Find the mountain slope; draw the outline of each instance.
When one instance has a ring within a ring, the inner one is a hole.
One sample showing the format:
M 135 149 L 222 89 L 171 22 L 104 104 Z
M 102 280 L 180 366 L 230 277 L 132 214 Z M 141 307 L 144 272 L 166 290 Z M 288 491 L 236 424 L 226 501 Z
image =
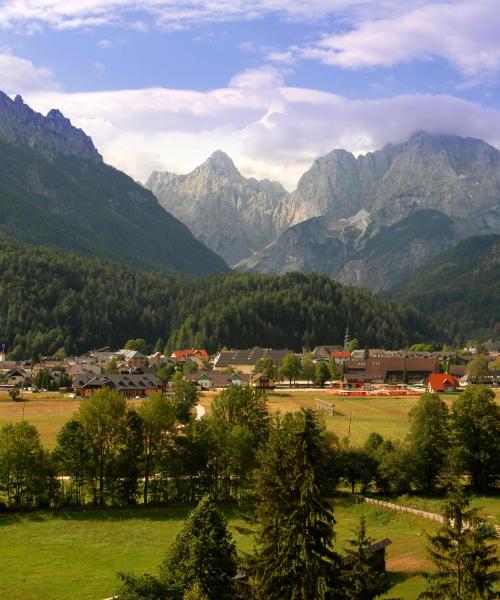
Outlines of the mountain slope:
M 123 173 L 105 164 L 90 140 L 82 131 L 75 128 L 57 111 L 51 111 L 46 118 L 33 111 L 17 96 L 14 102 L 0 92 L 0 236 L 35 244 L 43 244 L 116 259 L 141 268 L 170 270 L 192 275 L 204 275 L 229 269 L 221 259 L 195 239 L 186 227 L 161 207 L 154 196 Z
M 476 336 L 493 336 L 495 327 L 500 329 L 500 235 L 475 236 L 462 241 L 446 252 L 436 257 L 411 277 L 389 292 L 388 296 L 398 301 L 415 306 L 433 317 L 445 327 L 451 338 L 457 336 L 461 339 Z
M 365 290 L 343 286 L 325 276 L 293 274 L 282 276 L 269 276 L 246 273 L 187 279 L 160 272 L 153 273 L 134 270 L 114 262 L 41 247 L 28 246 L 0 240 L 0 342 L 17 358 L 53 353 L 62 346 L 68 354 L 106 345 L 120 347 L 127 339 L 141 337 L 154 344 L 160 336 L 166 342 L 168 351 L 184 347 L 205 347 L 212 352 L 225 345 L 232 347 L 286 347 L 297 350 L 323 343 L 342 343 L 347 322 L 362 346 L 400 347 L 412 342 L 440 340 L 440 334 L 435 324 L 412 308 L 403 307 L 375 296 Z
M 290 214 L 295 225 L 264 250 L 238 264 L 239 269 L 270 273 L 280 273 L 292 270 L 319 271 L 337 277 L 344 283 L 365 286 L 377 291 L 389 289 L 428 260 L 460 240 L 473 235 L 500 232 L 500 152 L 483 141 L 448 135 L 433 135 L 418 131 L 406 143 L 387 147 L 379 151 L 356 158 L 342 150 L 337 150 L 317 161 L 301 179 L 297 189 L 290 197 Z
M 265 180 L 259 181 L 253 178 L 247 179 L 240 174 L 231 159 L 221 151 L 216 151 L 207 161 L 187 175 L 177 175 L 166 172 L 154 172 L 145 185 L 155 194 L 161 205 L 189 227 L 196 237 L 232 265 L 266 246 L 277 238 L 291 224 L 287 208 L 288 192 L 278 183 Z

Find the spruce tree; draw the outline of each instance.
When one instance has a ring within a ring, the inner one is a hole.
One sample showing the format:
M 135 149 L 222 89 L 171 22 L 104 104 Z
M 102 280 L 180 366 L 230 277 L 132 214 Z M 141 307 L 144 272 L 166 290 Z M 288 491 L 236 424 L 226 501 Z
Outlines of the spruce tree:
M 235 545 L 228 530 L 226 521 L 209 497 L 205 496 L 187 518 L 183 528 L 176 536 L 163 562 L 160 566 L 158 576 L 144 575 L 140 576 L 124 573 L 117 573 L 122 583 L 116 595 L 122 600 L 233 600 L 234 578 L 236 571 L 236 556 Z
M 181 600 L 186 592 L 196 585 L 208 600 L 232 599 L 233 578 L 236 573 L 236 556 L 235 545 L 228 530 L 226 521 L 209 497 L 205 496 L 188 518 L 182 530 L 178 533 L 161 566 L 159 578 L 167 593 L 166 597 L 175 600 Z
M 375 568 L 372 561 L 372 555 L 369 550 L 370 546 L 374 543 L 373 539 L 367 536 L 365 518 L 361 516 L 358 527 L 354 532 L 355 538 L 348 540 L 349 547 L 344 550 L 345 554 L 342 563 L 342 573 L 340 579 L 345 600 L 371 600 L 387 592 L 392 586 L 386 575 Z
M 314 411 L 303 410 L 293 415 L 287 415 L 271 435 L 267 451 L 263 455 L 264 460 L 257 478 L 256 491 L 258 505 L 257 518 L 259 523 L 258 546 L 252 565 L 251 587 L 254 599 L 279 598 L 285 600 L 322 600 L 334 597 L 339 559 L 333 550 L 334 535 L 333 528 L 335 522 L 331 506 L 324 498 L 321 487 L 322 471 L 326 462 L 324 445 L 321 439 L 321 429 Z
M 448 600 L 489 600 L 500 597 L 499 593 L 492 590 L 500 575 L 495 569 L 498 563 L 494 541 L 495 533 L 493 527 L 478 516 L 478 509 L 469 509 L 469 502 L 461 489 L 454 489 L 444 510 L 444 524 L 435 535 L 429 535 L 429 555 L 436 567 L 436 572 L 422 574 L 428 583 L 428 589 L 419 595 L 419 599 Z

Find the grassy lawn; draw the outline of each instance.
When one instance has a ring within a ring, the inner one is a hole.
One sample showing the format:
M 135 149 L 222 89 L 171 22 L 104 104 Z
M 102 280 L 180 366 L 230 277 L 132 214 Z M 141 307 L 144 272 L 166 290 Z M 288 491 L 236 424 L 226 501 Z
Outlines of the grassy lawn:
M 116 571 L 154 572 L 156 566 L 162 559 L 166 548 L 180 527 L 187 513 L 186 509 L 138 509 L 89 510 L 77 512 L 39 513 L 17 516 L 0 516 L 0 563 L 0 597 L 5 600 L 99 600 L 110 596 L 116 589 Z M 335 507 L 337 540 L 338 549 L 350 536 L 360 514 L 366 514 L 369 534 L 377 540 L 389 536 L 393 543 L 388 549 L 388 569 L 398 583 L 392 594 L 410 600 L 415 599 L 422 587 L 422 580 L 413 575 L 414 571 L 427 566 L 424 530 L 432 530 L 434 523 L 413 517 L 396 514 L 367 505 L 356 505 L 347 500 L 338 500 Z M 232 531 L 240 551 L 249 550 L 252 545 L 251 537 L 241 535 L 232 527 Z M 240 524 L 236 509 L 227 509 L 226 514 L 232 526 Z

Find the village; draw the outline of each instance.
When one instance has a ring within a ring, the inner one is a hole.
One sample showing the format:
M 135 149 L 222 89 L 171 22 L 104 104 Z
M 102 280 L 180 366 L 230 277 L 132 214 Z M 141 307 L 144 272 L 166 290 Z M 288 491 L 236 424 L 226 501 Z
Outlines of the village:
M 435 351 L 416 349 L 386 350 L 382 349 L 357 349 L 351 342 L 347 331 L 344 345 L 320 345 L 308 352 L 296 353 L 286 349 L 258 348 L 221 350 L 211 356 L 202 348 L 178 349 L 167 355 L 158 351 L 150 354 L 132 348 L 134 339 L 121 349 L 100 348 L 79 356 L 67 357 L 44 357 L 37 361 L 9 361 L 4 352 L 0 352 L 0 392 L 7 392 L 15 400 L 21 395 L 46 391 L 58 391 L 71 397 L 89 397 L 96 389 L 107 388 L 117 390 L 127 398 L 144 398 L 159 390 L 168 391 L 173 380 L 183 378 L 194 383 L 199 391 L 220 390 L 232 385 L 247 386 L 266 392 L 274 389 L 324 387 L 338 395 L 364 396 L 379 395 L 417 395 L 426 392 L 456 392 L 474 383 L 497 388 L 500 384 L 500 343 L 487 343 L 481 347 L 472 345 L 462 349 Z

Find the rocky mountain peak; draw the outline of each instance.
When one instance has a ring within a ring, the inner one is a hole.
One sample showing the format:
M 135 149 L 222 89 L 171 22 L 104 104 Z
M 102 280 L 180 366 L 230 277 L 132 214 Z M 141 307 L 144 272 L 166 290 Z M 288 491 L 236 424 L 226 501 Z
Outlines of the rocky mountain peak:
M 220 150 L 217 150 L 198 168 L 202 170 L 208 170 L 216 174 L 232 179 L 241 179 L 242 177 L 231 158 L 227 154 Z
M 0 91 L 0 138 L 12 143 L 26 145 L 43 153 L 46 157 L 51 158 L 58 154 L 74 156 L 102 162 L 102 158 L 96 149 L 91 138 L 80 129 L 73 126 L 70 121 L 57 109 L 51 109 L 45 117 L 25 104 L 21 95 L 16 95 L 13 101 L 8 95 Z

